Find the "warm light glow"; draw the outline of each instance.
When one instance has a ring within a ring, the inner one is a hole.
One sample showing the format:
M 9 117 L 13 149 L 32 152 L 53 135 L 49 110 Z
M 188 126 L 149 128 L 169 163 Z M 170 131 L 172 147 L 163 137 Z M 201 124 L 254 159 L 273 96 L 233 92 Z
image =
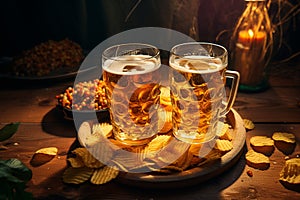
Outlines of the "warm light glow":
M 252 29 L 247 29 L 249 30 L 243 30 L 239 32 L 238 41 L 240 43 L 245 44 L 243 45 L 255 42 L 259 42 L 263 44 L 265 41 L 266 37 L 266 33 L 263 31 L 254 32 Z
M 249 28 L 248 33 L 251 39 L 252 37 L 253 39 L 254 33 L 251 28 L 250 30 Z

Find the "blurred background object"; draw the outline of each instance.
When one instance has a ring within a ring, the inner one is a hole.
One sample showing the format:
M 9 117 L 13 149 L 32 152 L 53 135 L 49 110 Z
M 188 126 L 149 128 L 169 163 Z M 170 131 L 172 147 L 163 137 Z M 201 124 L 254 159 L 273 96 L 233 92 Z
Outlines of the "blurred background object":
M 0 40 L 0 56 L 12 56 L 17 54 L 42 42 L 49 40 L 60 40 L 67 38 L 78 43 L 86 50 L 90 50 L 107 38 L 122 31 L 134 28 L 151 26 L 168 28 L 179 31 L 191 36 L 196 40 L 215 42 L 228 47 L 229 40 L 237 20 L 244 10 L 245 4 L 244 0 L 215 0 L 211 1 L 203 0 L 191 0 L 187 1 L 181 0 L 62 0 L 31 0 L 25 1 L 19 0 L 1 1 L 0 14 L 1 25 Z M 274 26 L 276 45 L 276 56 L 285 59 L 300 51 L 300 41 L 298 37 L 300 33 L 300 4 L 299 0 L 268 0 L 269 13 Z

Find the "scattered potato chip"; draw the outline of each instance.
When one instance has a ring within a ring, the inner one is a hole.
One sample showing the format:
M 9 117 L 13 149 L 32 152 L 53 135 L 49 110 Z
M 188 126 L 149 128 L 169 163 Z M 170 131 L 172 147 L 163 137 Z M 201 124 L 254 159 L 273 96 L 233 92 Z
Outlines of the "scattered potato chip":
M 261 153 L 266 154 L 264 155 L 270 156 L 273 152 L 275 148 L 274 147 L 274 141 L 270 138 L 266 136 L 254 136 L 250 138 L 250 144 L 255 151 Z
M 280 177 L 279 180 L 290 183 L 291 184 L 300 184 L 300 158 L 293 158 L 286 161 L 284 166 L 280 173 Z
M 250 144 L 254 146 L 272 146 L 274 145 L 274 141 L 270 138 L 266 136 L 254 136 L 250 138 Z
M 104 166 L 104 164 L 95 158 L 94 157 L 86 148 L 75 148 L 77 149 L 73 150 L 73 153 L 77 155 L 76 156 L 80 157 L 80 158 L 84 164 L 86 166 L 90 168 L 99 168 Z
M 88 180 L 89 180 L 92 175 L 94 171 L 95 170 L 87 167 L 76 168 L 70 167 L 66 169 L 63 174 L 63 182 L 68 183 L 75 184 L 79 184 L 84 182 Z
M 255 128 L 255 126 L 253 122 L 251 120 L 247 119 L 243 119 L 244 125 L 244 126 L 247 130 L 251 130 Z
M 48 148 L 43 148 L 36 151 L 32 158 L 30 162 L 31 165 L 36 167 L 44 164 L 50 161 L 57 155 L 58 149 L 55 147 L 46 147 Z
M 73 157 L 68 158 L 67 160 L 73 168 L 77 168 L 84 167 L 85 166 L 83 162 L 79 157 L 74 157 L 76 158 Z
M 280 132 L 274 132 L 272 136 L 272 139 L 276 141 L 280 141 L 288 143 L 294 143 L 296 142 L 294 134 L 290 133 Z
M 215 145 L 215 147 L 213 147 L 221 151 L 222 152 L 227 152 L 233 149 L 233 145 L 231 141 L 227 140 L 225 140 L 217 139 Z
M 55 147 L 46 147 L 48 148 L 43 148 L 36 151 L 36 153 L 46 154 L 49 155 L 56 156 L 58 151 L 59 150 Z
M 108 182 L 115 178 L 116 178 L 119 173 L 119 171 L 114 168 L 106 166 L 100 169 L 95 170 L 95 171 L 92 176 L 90 182 L 91 180 L 91 183 L 99 185 L 99 184 L 103 184 Z
M 280 132 L 274 132 L 272 136 L 272 138 L 275 142 L 275 145 L 279 151 L 280 151 L 286 155 L 288 155 L 292 154 L 296 146 L 296 140 L 294 134 L 290 133 Z
M 270 167 L 270 162 L 269 157 L 268 157 L 261 153 L 256 152 L 252 149 L 248 151 L 245 156 L 246 158 L 247 164 L 252 167 L 258 169 L 264 170 Z

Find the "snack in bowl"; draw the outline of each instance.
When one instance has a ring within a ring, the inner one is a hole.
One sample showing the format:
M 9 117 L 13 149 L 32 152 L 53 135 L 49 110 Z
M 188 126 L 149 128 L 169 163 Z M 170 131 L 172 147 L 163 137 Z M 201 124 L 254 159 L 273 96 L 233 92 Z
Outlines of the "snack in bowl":
M 55 97 L 58 102 L 57 104 L 58 108 L 62 109 L 64 113 L 66 119 L 73 119 L 73 112 L 78 112 L 76 113 L 84 115 L 85 113 L 88 118 L 90 112 L 96 112 L 99 119 L 99 117 L 104 118 L 108 117 L 107 102 L 105 91 L 105 86 L 103 81 L 98 79 L 90 81 L 86 81 L 77 83 L 74 87 L 69 87 L 63 92 Z M 101 113 L 101 116 L 98 115 Z M 105 111 L 105 113 L 101 112 Z
M 118 177 L 119 174 L 126 174 L 132 172 L 139 172 L 146 169 L 145 174 L 163 176 L 173 175 L 197 168 L 205 168 L 207 165 L 218 162 L 222 157 L 232 150 L 232 144 L 233 138 L 228 139 L 223 139 L 220 144 L 214 147 L 209 145 L 199 144 L 189 144 L 175 139 L 169 132 L 161 133 L 152 139 L 148 144 L 139 146 L 131 146 L 122 144 L 115 139 L 111 133 L 111 126 L 108 122 L 89 123 L 85 122 L 80 125 L 85 127 L 78 131 L 78 135 L 81 146 L 74 149 L 68 157 L 68 161 L 71 166 L 65 171 L 63 179 L 65 183 L 73 183 L 78 184 L 87 181 L 97 185 L 104 184 Z M 104 162 L 100 161 L 98 163 L 91 153 L 96 152 L 99 158 L 99 152 L 103 152 L 107 158 Z M 107 138 L 112 149 L 98 148 L 100 143 L 106 140 Z M 200 156 L 199 152 L 204 147 L 208 148 L 208 152 Z M 227 125 L 225 130 L 234 128 Z M 74 173 L 74 179 L 70 177 Z M 124 154 L 125 151 L 131 154 Z M 79 173 L 83 173 L 81 177 Z M 77 170 L 74 168 L 80 168 Z
M 60 70 L 65 71 L 66 68 L 70 71 L 75 71 L 71 69 L 77 69 L 80 65 L 84 58 L 83 51 L 80 45 L 68 39 L 63 39 L 65 40 L 57 41 L 49 40 L 45 42 L 39 44 L 21 53 L 22 54 L 13 58 L 13 71 L 14 75 L 22 77 L 28 77 L 32 76 L 35 77 L 39 77 L 48 75 L 53 72 Z

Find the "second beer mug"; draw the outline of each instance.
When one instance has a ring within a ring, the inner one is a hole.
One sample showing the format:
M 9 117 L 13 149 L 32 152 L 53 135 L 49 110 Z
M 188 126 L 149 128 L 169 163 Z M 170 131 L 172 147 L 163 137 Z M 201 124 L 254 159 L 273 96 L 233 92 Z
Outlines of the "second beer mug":
M 239 80 L 239 72 L 226 70 L 228 59 L 228 54 L 226 49 L 219 45 L 209 43 L 193 42 L 189 43 L 180 44 L 172 48 L 169 63 L 172 69 L 170 75 L 170 80 L 173 123 L 173 135 L 180 140 L 190 143 L 202 143 L 212 140 L 217 134 L 219 121 L 223 119 L 230 110 L 234 102 L 237 92 Z M 228 101 L 226 101 L 226 93 L 225 89 L 226 77 L 233 78 L 232 85 Z
M 159 102 L 160 88 L 160 79 L 158 71 L 160 67 L 160 52 L 156 47 L 146 44 L 132 43 L 113 46 L 105 50 L 102 55 L 103 77 L 106 87 L 107 98 L 111 121 L 113 128 L 114 138 L 128 145 L 142 145 L 146 143 L 156 135 L 159 129 L 158 127 L 158 122 L 157 107 Z

